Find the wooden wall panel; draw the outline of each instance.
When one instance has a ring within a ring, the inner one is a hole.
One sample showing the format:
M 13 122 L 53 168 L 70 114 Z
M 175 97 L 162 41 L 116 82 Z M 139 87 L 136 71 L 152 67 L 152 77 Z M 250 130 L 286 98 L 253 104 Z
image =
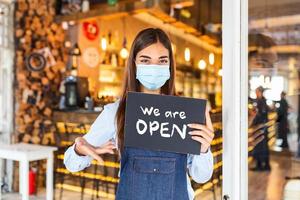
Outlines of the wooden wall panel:
M 16 52 L 15 61 L 15 70 L 16 74 L 15 79 L 15 103 L 16 107 L 15 112 L 15 133 L 14 142 L 22 142 L 48 144 L 54 144 L 53 137 L 54 127 L 51 121 L 53 108 L 57 106 L 59 99 L 59 85 L 63 77 L 63 73 L 65 68 L 65 61 L 68 57 L 63 45 L 64 43 L 65 33 L 60 24 L 54 23 L 55 7 L 55 0 L 40 1 L 38 0 L 20 0 L 16 2 L 14 29 L 15 27 L 14 35 L 16 40 L 15 47 Z M 38 72 L 33 72 L 27 69 L 25 65 L 25 59 L 31 53 L 42 49 L 48 47 L 56 62 L 54 65 L 48 66 L 43 70 Z

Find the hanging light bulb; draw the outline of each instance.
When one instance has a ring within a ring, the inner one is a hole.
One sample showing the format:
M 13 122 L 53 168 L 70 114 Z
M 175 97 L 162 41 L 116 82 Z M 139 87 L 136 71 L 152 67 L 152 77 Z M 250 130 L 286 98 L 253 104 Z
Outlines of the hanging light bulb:
M 106 51 L 107 47 L 107 41 L 105 37 L 102 37 L 101 40 L 101 47 L 103 51 Z
M 209 56 L 209 64 L 212 65 L 214 64 L 215 60 L 215 58 L 214 53 L 210 53 Z
M 222 69 L 219 69 L 218 74 L 220 76 L 222 76 Z
M 126 47 L 127 42 L 126 37 L 124 37 L 122 46 L 123 46 L 121 50 L 120 51 L 120 55 L 122 59 L 126 59 L 128 57 L 129 53 Z
M 120 50 L 120 55 L 122 59 L 126 59 L 127 58 L 129 54 L 127 49 L 124 47 Z
M 188 62 L 190 61 L 190 49 L 189 48 L 185 48 L 184 55 L 185 61 Z
M 206 64 L 205 60 L 201 59 L 198 63 L 198 66 L 200 70 L 204 70 L 206 68 Z

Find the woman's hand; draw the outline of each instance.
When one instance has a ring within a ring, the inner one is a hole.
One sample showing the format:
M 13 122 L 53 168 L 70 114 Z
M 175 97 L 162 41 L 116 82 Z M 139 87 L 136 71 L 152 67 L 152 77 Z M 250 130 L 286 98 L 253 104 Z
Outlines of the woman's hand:
M 104 162 L 102 158 L 99 155 L 107 153 L 114 154 L 113 148 L 114 149 L 116 148 L 113 142 L 111 141 L 106 142 L 106 143 L 99 147 L 96 147 L 90 144 L 82 137 L 77 137 L 75 140 L 75 152 L 82 155 L 88 155 L 95 159 L 96 160 L 101 164 L 104 164 Z
M 188 124 L 189 127 L 197 130 L 190 131 L 189 134 L 192 135 L 192 139 L 193 139 L 201 143 L 201 147 L 200 152 L 202 153 L 206 153 L 211 145 L 211 143 L 214 137 L 214 132 L 213 127 L 209 113 L 208 107 L 206 105 L 206 114 L 205 112 L 206 118 L 206 125 L 198 124 L 192 123 L 194 124 Z

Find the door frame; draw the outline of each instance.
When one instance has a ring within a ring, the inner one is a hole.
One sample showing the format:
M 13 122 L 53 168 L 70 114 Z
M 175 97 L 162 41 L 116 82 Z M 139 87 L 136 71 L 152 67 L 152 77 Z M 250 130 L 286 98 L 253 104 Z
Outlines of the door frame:
M 239 200 L 248 200 L 248 0 L 223 0 L 222 5 L 222 49 L 223 55 L 222 64 L 223 68 L 222 91 L 222 111 L 223 133 L 223 164 L 222 199 Z M 226 194 L 229 198 L 225 198 Z
M 0 46 L 0 83 L 2 99 L 0 106 L 1 106 L 0 121 L 0 143 L 4 143 L 7 144 L 12 143 L 14 130 L 14 91 L 14 82 L 15 74 L 14 65 L 15 57 L 14 38 L 12 33 L 14 33 L 14 9 L 15 4 L 14 0 L 6 0 L 1 2 L 1 7 L 6 9 L 0 21 L 0 26 L 3 26 L 0 35 L 2 42 Z M 0 161 L 0 187 L 4 182 L 5 178 L 5 187 L 8 191 L 12 191 L 13 173 L 13 161 L 9 160 L 4 162 Z

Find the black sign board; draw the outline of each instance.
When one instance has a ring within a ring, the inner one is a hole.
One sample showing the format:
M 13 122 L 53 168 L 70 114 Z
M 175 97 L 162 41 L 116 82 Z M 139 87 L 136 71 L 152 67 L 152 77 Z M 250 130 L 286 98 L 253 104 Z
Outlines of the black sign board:
M 129 92 L 127 97 L 125 119 L 125 146 L 141 148 L 153 150 L 166 151 L 179 153 L 200 154 L 200 143 L 192 139 L 188 132 L 192 130 L 186 124 L 195 123 L 205 124 L 205 114 L 206 100 L 200 99 L 182 97 L 165 95 L 160 95 L 148 94 L 137 92 Z

